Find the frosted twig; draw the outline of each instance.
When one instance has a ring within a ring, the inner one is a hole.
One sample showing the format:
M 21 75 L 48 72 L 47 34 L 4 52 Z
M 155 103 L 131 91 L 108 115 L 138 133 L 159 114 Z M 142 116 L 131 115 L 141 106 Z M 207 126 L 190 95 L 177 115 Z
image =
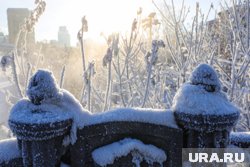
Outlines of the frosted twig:
M 65 71 L 65 67 L 66 69 L 65 65 L 64 65 L 61 72 L 60 82 L 59 86 L 61 87 L 59 88 L 63 88 L 64 79 Z
M 21 98 L 23 97 L 21 86 L 19 82 L 18 76 L 17 73 L 16 65 L 14 57 L 14 53 L 13 52 L 11 56 L 12 60 L 12 72 L 14 81 L 16 84 L 18 93 Z
M 105 97 L 105 101 L 103 109 L 104 112 L 106 109 L 108 104 L 108 100 L 110 91 L 111 79 L 111 70 L 112 66 L 111 66 L 113 51 L 112 47 L 109 47 L 105 56 L 104 57 L 103 63 L 104 61 L 106 65 L 107 62 L 108 66 L 108 74 L 107 83 L 107 87 Z
M 147 72 L 148 72 L 146 85 L 144 99 L 142 103 L 142 107 L 144 107 L 146 103 L 148 97 L 149 89 L 149 85 L 151 77 L 152 71 L 152 67 L 155 65 L 158 58 L 158 49 L 161 47 L 165 47 L 165 45 L 163 41 L 162 40 L 156 41 L 158 40 L 153 40 L 152 42 L 152 46 L 151 53 L 147 53 L 149 54 L 145 55 L 149 57 L 146 57 L 147 65 Z

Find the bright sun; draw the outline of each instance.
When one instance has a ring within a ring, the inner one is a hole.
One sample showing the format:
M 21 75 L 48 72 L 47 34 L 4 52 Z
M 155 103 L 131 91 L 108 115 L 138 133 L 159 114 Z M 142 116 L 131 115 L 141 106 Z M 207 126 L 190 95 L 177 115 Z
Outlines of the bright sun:
M 90 25 L 93 30 L 93 32 L 104 31 L 102 32 L 110 33 L 116 31 L 125 31 L 129 29 L 133 20 L 136 16 L 136 12 L 141 5 L 145 5 L 147 4 L 141 2 L 146 0 L 101 0 L 97 1 L 89 0 L 88 2 L 91 7 L 87 12 L 89 16 Z M 95 1 L 97 2 L 99 3 L 95 3 Z
M 152 11 L 152 5 L 150 0 L 69 0 L 71 1 L 65 0 L 61 0 L 61 2 L 53 5 L 54 11 L 53 11 L 56 18 L 52 21 L 52 25 L 58 24 L 58 26 L 62 25 L 66 25 L 71 35 L 71 39 L 75 44 L 76 38 L 76 32 L 80 29 L 81 25 L 81 19 L 85 14 L 88 21 L 89 31 L 85 35 L 94 39 L 100 38 L 100 33 L 102 32 L 105 34 L 110 34 L 113 32 L 122 32 L 129 31 L 133 20 L 136 16 L 136 13 L 139 7 L 142 7 L 145 14 L 147 14 Z M 53 1 L 48 1 L 48 10 L 50 10 L 49 2 L 53 3 Z

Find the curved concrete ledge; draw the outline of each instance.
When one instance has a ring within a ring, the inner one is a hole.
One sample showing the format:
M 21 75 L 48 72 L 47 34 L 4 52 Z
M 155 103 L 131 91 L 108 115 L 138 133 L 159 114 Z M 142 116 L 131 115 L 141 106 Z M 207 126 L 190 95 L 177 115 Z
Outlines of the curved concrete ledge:
M 70 129 L 72 124 L 72 120 L 70 119 L 66 120 L 62 120 L 64 121 L 50 123 L 40 124 L 32 123 L 34 124 L 28 123 L 22 123 L 10 120 L 9 121 L 9 125 L 12 131 L 18 138 L 19 139 L 28 141 L 39 140 L 46 140 L 60 136 L 64 135 L 69 132 Z
M 219 115 L 203 115 L 189 114 L 181 112 L 175 112 L 175 117 L 178 125 L 183 129 L 184 133 L 184 139 L 183 137 L 184 143 L 184 147 L 191 148 L 226 148 L 229 143 L 229 133 L 233 127 L 234 127 L 237 122 L 239 115 L 238 113 Z
M 239 117 L 239 113 L 228 114 L 220 115 L 202 115 L 190 114 L 179 112 L 175 112 L 174 114 L 176 119 L 179 126 L 186 129 L 190 129 L 198 131 L 204 131 L 208 132 L 219 131 L 228 130 L 230 131 L 236 124 Z
M 9 120 L 9 124 L 12 131 L 17 137 L 18 141 L 19 148 L 21 152 L 24 166 L 55 166 L 60 164 L 60 160 L 65 151 L 63 144 L 63 140 L 66 135 L 69 135 L 71 127 L 72 122 L 71 118 L 67 120 L 63 120 L 59 122 L 55 122 L 40 124 L 36 123 L 30 124 L 32 123 L 26 123 L 16 122 L 12 120 Z
M 164 162 L 163 166 L 181 166 L 181 162 L 182 140 L 182 130 L 178 128 L 173 128 L 165 126 L 146 123 L 136 122 L 132 122 L 124 121 L 122 122 L 110 122 L 87 126 L 82 129 L 78 130 L 78 139 L 76 143 L 72 147 L 70 150 L 71 158 L 71 165 L 76 166 L 93 166 L 94 164 L 91 154 L 93 150 L 100 147 L 123 139 L 127 137 L 137 139 L 141 141 L 146 144 L 151 144 L 155 146 L 164 150 L 168 158 L 167 162 Z

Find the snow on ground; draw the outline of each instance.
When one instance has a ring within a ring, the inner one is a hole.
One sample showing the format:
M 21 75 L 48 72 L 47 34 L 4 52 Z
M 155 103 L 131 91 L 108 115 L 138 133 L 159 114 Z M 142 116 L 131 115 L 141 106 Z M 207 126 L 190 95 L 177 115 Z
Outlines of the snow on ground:
M 173 103 L 172 110 L 189 114 L 215 115 L 234 114 L 240 111 L 239 110 L 239 109 L 231 103 L 229 101 L 224 93 L 220 92 L 207 92 L 202 86 L 189 84 L 190 83 L 185 83 L 177 92 L 174 98 Z
M 138 140 L 134 139 L 126 138 L 122 140 L 99 148 L 98 148 L 92 152 L 92 156 L 94 160 L 97 164 L 101 166 L 105 166 L 109 164 L 112 164 L 115 160 L 115 159 L 119 158 L 123 156 L 127 156 L 130 153 L 132 153 L 133 159 L 133 163 L 135 163 L 137 167 L 139 165 L 141 161 L 146 160 L 147 163 L 152 164 L 155 162 L 161 164 L 165 161 L 166 161 L 167 157 L 164 151 L 152 145 L 147 145 Z
M 170 110 L 159 110 L 155 109 L 135 108 L 121 108 L 117 109 L 105 112 L 95 114 L 91 115 L 87 121 L 86 119 L 85 125 L 90 125 L 108 122 L 121 121 L 128 121 L 139 122 L 150 123 L 159 125 L 163 125 L 175 128 L 178 128 L 177 124 L 176 124 L 174 116 L 172 111 Z
M 7 161 L 8 161 L 15 158 L 21 157 L 21 155 L 18 149 L 17 141 L 16 138 L 10 138 L 12 139 L 0 140 L 0 162 Z
M 5 76 L 1 70 L 0 71 L 0 124 L 3 124 L 3 126 L 0 126 L 0 140 L 2 139 L 9 138 L 9 134 L 7 126 L 8 126 L 8 122 L 7 121 L 9 116 L 9 112 L 11 108 L 13 101 L 11 102 L 8 100 L 12 100 L 7 98 L 6 92 L 11 92 L 12 94 L 16 94 L 16 90 L 12 82 L 10 82 L 6 76 Z
M 7 125 L 6 121 L 8 117 L 10 108 L 11 108 L 11 104 L 7 101 L 6 92 L 6 91 L 10 91 L 10 90 L 14 93 L 15 93 L 15 89 L 13 87 L 13 83 L 10 82 L 7 77 L 6 78 L 1 70 L 0 71 L 0 115 L 1 115 L 0 119 L 0 123 L 5 123 L 3 124 Z
M 7 101 L 5 93 L 0 90 L 0 115 L 1 115 L 0 119 L 0 123 L 5 123 L 8 117 L 10 108 L 11 108 L 11 106 Z
M 2 125 L 0 125 L 0 140 L 4 139 L 9 138 L 10 134 L 9 130 L 6 126 Z

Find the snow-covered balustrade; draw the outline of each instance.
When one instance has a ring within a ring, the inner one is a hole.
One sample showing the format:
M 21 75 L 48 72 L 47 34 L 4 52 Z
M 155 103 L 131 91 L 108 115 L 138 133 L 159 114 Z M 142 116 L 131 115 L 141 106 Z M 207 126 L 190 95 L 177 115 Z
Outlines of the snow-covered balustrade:
M 230 142 L 231 144 L 241 148 L 250 148 L 250 132 L 232 132 L 230 135 Z
M 136 149 L 138 153 L 144 149 L 137 150 L 143 145 L 146 147 L 150 145 L 147 149 L 156 148 L 162 150 L 167 157 L 163 162 L 156 159 L 156 163 L 159 162 L 164 166 L 181 166 L 182 135 L 182 130 L 177 127 L 172 110 L 164 110 L 144 109 L 138 108 L 134 109 L 130 108 L 122 108 L 92 115 L 86 120 L 84 128 L 77 131 L 77 137 L 78 139 L 74 145 L 70 148 L 71 161 L 71 165 L 76 166 L 103 166 L 94 160 L 93 156 L 99 148 L 109 148 L 108 146 L 124 140 L 127 138 L 132 138 L 131 142 L 125 145 L 129 146 L 133 145 L 134 150 L 130 146 L 131 150 L 126 150 L 127 154 L 123 154 L 115 158 L 114 163 L 106 166 L 134 166 L 131 156 Z M 140 165 L 147 166 L 153 165 L 142 160 Z M 143 155 L 148 153 L 146 151 L 140 154 Z M 118 148 L 118 152 L 122 148 Z M 133 142 L 135 141 L 141 141 L 139 142 Z
M 185 83 L 178 91 L 174 99 L 174 102 L 171 110 L 162 110 L 139 108 L 122 108 L 100 113 L 92 114 L 82 108 L 81 104 L 76 100 L 74 96 L 67 91 L 59 88 L 51 72 L 44 70 L 39 70 L 30 80 L 27 92 L 27 99 L 20 100 L 11 110 L 9 120 L 9 125 L 17 139 L 13 139 L 5 141 L 0 141 L 0 166 L 45 166 L 58 166 L 61 162 L 75 167 L 90 166 L 164 166 L 177 167 L 181 166 L 181 159 L 182 147 L 224 147 L 228 146 L 231 137 L 231 143 L 239 147 L 248 147 L 250 142 L 250 134 L 240 133 L 233 133 L 229 136 L 231 130 L 236 123 L 239 116 L 239 109 L 229 102 L 226 96 L 221 90 L 221 86 L 215 71 L 209 65 L 203 64 L 195 69 L 190 78 L 189 82 Z
M 69 135 L 73 120 L 72 115 L 65 111 L 59 106 L 55 105 L 55 103 L 44 103 L 45 100 L 56 98 L 58 94 L 57 87 L 52 76 L 50 72 L 44 71 L 39 71 L 30 79 L 29 87 L 27 93 L 29 99 L 23 99 L 18 102 L 12 109 L 10 113 L 9 120 L 9 126 L 12 131 L 16 136 L 18 140 L 19 147 L 22 157 L 23 162 L 23 166 L 55 166 L 60 164 L 61 155 L 63 155 L 65 150 L 62 143 L 66 135 Z
M 206 64 L 201 64 L 193 71 L 190 77 L 189 82 L 185 83 L 178 91 L 174 98 L 174 102 L 172 108 L 175 113 L 175 115 L 178 125 L 184 129 L 184 146 L 192 148 L 203 147 L 209 148 L 226 147 L 229 143 L 229 135 L 231 130 L 235 125 L 239 117 L 239 109 L 229 102 L 226 96 L 221 90 L 221 85 L 216 73 L 212 67 Z
M 120 141 L 127 141 L 124 148 L 127 154 L 121 154 L 116 158 L 114 158 L 114 164 L 126 165 L 130 164 L 132 166 L 135 159 L 131 160 L 129 157 L 136 154 L 136 163 L 145 166 L 155 165 L 156 164 L 166 166 L 181 166 L 181 152 L 183 140 L 182 131 L 177 125 L 175 121 L 174 114 L 171 110 L 163 110 L 132 108 L 123 108 L 96 114 L 91 114 L 82 108 L 81 104 L 67 91 L 59 88 L 51 72 L 44 70 L 39 70 L 31 77 L 27 91 L 27 98 L 20 100 L 11 110 L 9 118 L 9 125 L 17 140 L 10 142 L 19 148 L 14 150 L 19 155 L 18 159 L 20 164 L 14 166 L 57 166 L 62 162 L 75 167 L 90 166 L 103 166 L 94 160 L 92 154 L 95 155 L 96 151 L 104 149 Z M 10 164 L 15 163 L 15 155 L 7 160 L 4 155 L 0 154 L 1 164 Z M 1 146 L 8 148 L 5 143 Z M 157 153 L 157 156 L 152 153 Z M 7 167 L 12 165 L 6 165 Z

